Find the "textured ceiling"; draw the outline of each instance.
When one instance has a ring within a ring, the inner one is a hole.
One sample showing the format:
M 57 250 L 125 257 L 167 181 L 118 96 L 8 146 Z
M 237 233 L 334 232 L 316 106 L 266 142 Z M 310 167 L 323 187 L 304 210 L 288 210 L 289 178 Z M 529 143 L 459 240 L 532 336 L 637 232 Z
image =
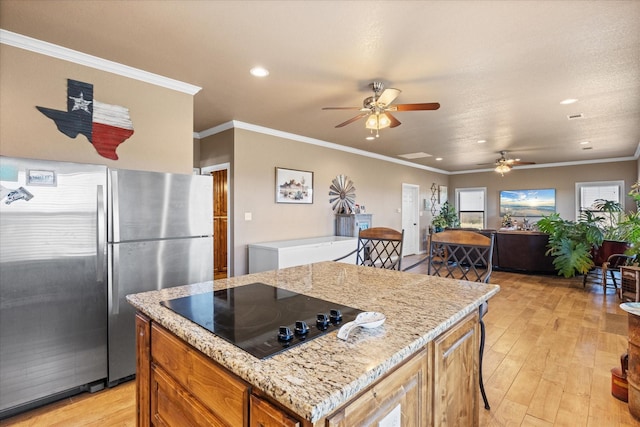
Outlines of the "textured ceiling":
M 502 149 L 511 157 L 542 164 L 633 157 L 640 141 L 640 1 L 234 1 L 62 1 L 0 0 L 0 28 L 202 87 L 195 97 L 194 132 L 202 132 L 232 119 L 397 158 L 400 154 L 424 152 L 433 156 L 410 161 L 450 172 L 488 168 Z M 379 139 L 368 141 L 363 119 L 337 130 L 334 126 L 356 115 L 357 111 L 322 111 L 323 106 L 361 106 L 363 99 L 371 95 L 368 84 L 376 79 L 402 91 L 395 103 L 440 102 L 440 110 L 400 112 L 394 114 L 403 125 L 381 131 Z M 271 76 L 259 80 L 248 73 L 255 64 L 269 68 Z M 568 97 L 579 101 L 568 106 L 559 103 Z M 569 121 L 566 116 L 581 113 L 585 118 Z

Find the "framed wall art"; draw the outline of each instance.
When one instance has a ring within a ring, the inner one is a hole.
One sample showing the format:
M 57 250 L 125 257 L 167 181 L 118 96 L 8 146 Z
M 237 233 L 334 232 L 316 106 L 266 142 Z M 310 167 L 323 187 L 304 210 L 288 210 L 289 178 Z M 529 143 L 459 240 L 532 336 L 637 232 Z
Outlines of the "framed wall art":
M 541 217 L 544 215 L 548 215 L 556 211 L 555 200 L 555 189 L 535 189 L 531 190 L 506 190 L 500 191 L 500 216 L 507 214 L 517 217 Z
M 443 185 L 439 186 L 439 204 L 444 204 L 448 199 L 448 187 L 446 186 L 441 186 Z
M 276 175 L 275 179 L 276 185 L 276 203 L 282 203 L 309 204 L 313 203 L 313 172 L 276 167 Z

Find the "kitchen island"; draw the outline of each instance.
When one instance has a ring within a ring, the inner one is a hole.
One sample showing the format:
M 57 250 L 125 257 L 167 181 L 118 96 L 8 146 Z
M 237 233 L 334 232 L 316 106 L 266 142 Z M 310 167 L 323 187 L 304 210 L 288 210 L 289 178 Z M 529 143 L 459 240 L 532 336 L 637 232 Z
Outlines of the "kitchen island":
M 313 264 L 131 295 L 127 299 L 137 310 L 137 349 L 138 425 L 149 425 L 314 426 L 389 425 L 441 425 L 445 424 L 478 425 L 478 307 L 499 291 L 499 286 L 329 262 Z M 375 329 L 356 328 L 345 341 L 336 338 L 337 328 L 319 337 L 265 359 L 259 359 L 160 304 L 167 300 L 251 284 L 256 282 L 367 311 L 376 311 L 387 315 L 386 323 Z

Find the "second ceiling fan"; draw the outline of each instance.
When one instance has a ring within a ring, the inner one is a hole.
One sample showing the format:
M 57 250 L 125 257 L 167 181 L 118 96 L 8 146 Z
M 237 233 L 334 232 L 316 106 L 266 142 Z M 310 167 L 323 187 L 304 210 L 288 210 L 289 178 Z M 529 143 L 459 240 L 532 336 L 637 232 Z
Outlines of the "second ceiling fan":
M 368 86 L 373 90 L 374 95 L 364 99 L 363 103 L 363 107 L 324 107 L 323 110 L 359 110 L 361 113 L 350 119 L 335 126 L 337 128 L 343 127 L 360 119 L 367 117 L 365 127 L 371 130 L 371 132 L 376 131 L 376 137 L 379 137 L 378 130 L 388 127 L 398 127 L 402 123 L 390 112 L 405 111 L 434 110 L 440 109 L 440 103 L 434 103 L 399 104 L 391 105 L 401 92 L 399 89 L 391 88 L 384 89 L 383 82 L 373 82 Z
M 536 163 L 534 162 L 530 162 L 520 161 L 520 159 L 510 159 L 506 158 L 507 151 L 503 150 L 498 153 L 502 156 L 500 158 L 496 159 L 495 164 L 495 171 L 504 175 L 504 173 L 509 172 L 514 165 L 531 165 Z

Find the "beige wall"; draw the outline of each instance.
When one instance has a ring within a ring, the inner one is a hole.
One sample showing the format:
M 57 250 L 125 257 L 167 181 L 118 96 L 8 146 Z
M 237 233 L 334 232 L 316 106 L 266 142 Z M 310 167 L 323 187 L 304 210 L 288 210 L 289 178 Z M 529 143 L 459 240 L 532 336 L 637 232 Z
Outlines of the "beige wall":
M 486 187 L 488 198 L 488 228 L 500 227 L 499 208 L 499 194 L 500 190 L 519 189 L 555 188 L 557 211 L 566 219 L 575 219 L 575 182 L 623 180 L 628 188 L 638 177 L 638 163 L 633 161 L 535 169 L 515 169 L 503 177 L 493 172 L 452 175 L 448 176 L 384 161 L 242 129 L 232 129 L 201 140 L 200 167 L 228 162 L 232 165 L 230 186 L 232 211 L 230 215 L 231 245 L 231 274 L 237 276 L 248 272 L 248 244 L 262 242 L 334 235 L 334 218 L 328 196 L 329 186 L 336 175 L 347 174 L 356 185 L 356 202 L 367 207 L 367 212 L 373 214 L 373 225 L 401 229 L 403 217 L 397 211 L 402 205 L 402 183 L 419 185 L 421 206 L 420 231 L 424 232 L 431 223 L 431 213 L 423 208 L 422 200 L 431 198 L 431 184 L 448 185 L 449 199 L 453 200 L 455 188 Z M 275 166 L 314 172 L 314 204 L 279 204 L 275 202 Z M 251 221 L 245 220 L 245 213 L 251 213 Z M 634 204 L 627 200 L 627 207 L 631 208 Z M 424 249 L 422 239 L 420 250 Z
M 488 172 L 453 175 L 449 176 L 449 186 L 450 198 L 455 188 L 478 187 L 487 187 L 487 228 L 498 228 L 502 222 L 499 216 L 499 192 L 502 190 L 556 188 L 556 210 L 562 218 L 574 220 L 576 215 L 575 198 L 576 182 L 623 180 L 625 184 L 625 193 L 637 178 L 638 163 L 633 160 L 621 162 L 603 163 L 574 166 L 527 169 L 515 168 L 503 177 L 494 172 Z M 632 209 L 634 205 L 631 199 L 627 197 L 625 205 L 627 209 Z
M 447 176 L 436 173 L 322 147 L 236 128 L 233 143 L 232 190 L 233 220 L 234 224 L 232 228 L 233 276 L 244 274 L 248 271 L 248 244 L 253 243 L 334 235 L 334 217 L 328 197 L 329 187 L 333 178 L 340 174 L 347 174 L 356 186 L 356 202 L 366 206 L 367 212 L 373 214 L 373 225 L 402 229 L 402 216 L 397 211 L 402 205 L 402 183 L 420 185 L 420 200 L 431 198 L 430 188 L 433 182 L 439 185 L 447 185 Z M 279 204 L 275 202 L 275 167 L 280 167 L 310 171 L 314 172 L 314 204 Z M 216 157 L 217 148 L 224 152 L 228 134 L 217 141 L 212 136 L 201 141 L 201 167 L 228 161 L 228 154 Z M 420 229 L 425 231 L 431 220 L 431 213 L 421 211 Z M 245 221 L 245 213 L 251 213 L 252 221 Z
M 191 95 L 172 90 L 6 45 L 0 43 L 0 155 L 99 164 L 120 168 L 185 173 L 191 173 L 193 166 L 193 99 Z M 57 130 L 55 123 L 37 110 L 36 105 L 66 111 L 67 79 L 83 81 L 94 85 L 94 98 L 105 103 L 119 105 L 129 109 L 135 133 L 117 148 L 118 160 L 110 160 L 99 155 L 85 137 L 80 135 L 73 139 L 68 137 Z

